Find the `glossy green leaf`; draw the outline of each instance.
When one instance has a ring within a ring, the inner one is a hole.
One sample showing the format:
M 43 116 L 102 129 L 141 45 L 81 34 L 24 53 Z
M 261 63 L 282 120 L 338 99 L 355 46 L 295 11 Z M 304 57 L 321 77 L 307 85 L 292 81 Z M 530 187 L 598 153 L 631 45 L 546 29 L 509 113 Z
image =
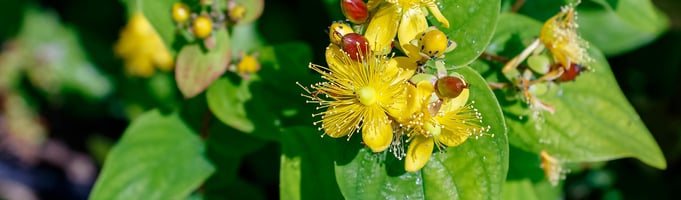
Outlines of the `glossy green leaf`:
M 603 0 L 599 0 L 601 8 L 593 9 L 579 9 L 579 15 L 578 22 L 580 26 L 580 32 L 584 38 L 590 41 L 607 55 L 614 55 L 623 53 L 651 42 L 666 30 L 668 26 L 668 20 L 664 14 L 656 8 L 650 0 L 618 0 L 615 5 L 610 5 Z
M 504 187 L 504 199 L 515 199 L 522 200 L 526 198 L 543 199 L 560 199 L 562 195 L 562 182 L 561 180 L 557 186 L 553 186 L 546 178 L 543 170 L 541 167 L 540 155 L 535 153 L 528 152 L 511 145 L 509 149 L 509 169 L 507 181 Z
M 299 126 L 285 129 L 282 136 L 282 150 L 280 174 L 280 199 L 343 199 L 338 187 L 336 181 L 333 171 L 334 165 L 333 139 L 328 137 L 322 138 L 319 131 L 316 128 Z
M 230 41 L 228 32 L 224 28 L 217 31 L 210 37 L 215 37 L 216 46 L 212 49 L 208 50 L 199 43 L 195 43 L 184 46 L 178 55 L 176 62 L 175 76 L 179 89 L 185 98 L 190 98 L 195 96 L 204 91 L 212 82 L 223 74 L 227 70 L 231 56 Z
M 106 160 L 102 171 L 91 194 L 90 199 L 178 199 L 185 198 L 213 173 L 214 168 L 204 156 L 204 145 L 195 133 L 181 120 L 177 114 L 163 114 L 155 110 L 146 113 L 132 122 L 116 145 L 112 149 Z
M 468 0 L 442 0 L 440 4 L 442 14 L 447 18 L 450 24 L 450 28 L 441 28 L 441 30 L 447 34 L 451 40 L 457 43 L 457 48 L 446 55 L 447 64 L 459 66 L 467 65 L 476 59 L 484 50 L 487 46 L 494 32 L 497 20 L 500 10 L 500 0 L 478 0 L 474 1 Z M 439 25 L 439 23 L 431 17 L 431 22 Z
M 531 182 L 527 179 L 523 179 L 521 180 L 514 180 L 504 182 L 503 198 L 501 199 L 508 200 L 536 200 L 538 199 L 534 193 L 534 189 Z
M 127 9 L 127 13 L 128 17 L 132 16 L 136 12 L 142 12 L 147 19 L 152 25 L 163 41 L 166 46 L 173 56 L 177 53 L 178 49 L 172 47 L 182 40 L 176 33 L 177 27 L 175 23 L 172 19 L 172 5 L 181 0 L 120 0 Z
M 547 93 L 538 95 L 539 99 L 550 105 L 555 106 L 555 113 L 551 114 L 546 112 L 540 113 L 538 118 L 530 117 L 534 114 L 522 102 L 507 99 L 501 91 L 496 91 L 500 98 L 510 131 L 509 140 L 512 144 L 530 152 L 539 153 L 542 149 L 564 162 L 602 161 L 625 157 L 635 157 L 647 164 L 662 169 L 666 167 L 666 162 L 658 146 L 635 111 L 620 90 L 607 62 L 603 56 L 594 46 L 588 52 L 596 61 L 586 64 L 593 69 L 577 77 L 576 81 L 563 83 L 556 85 L 550 85 Z M 508 14 L 501 17 L 500 24 L 524 24 L 525 29 L 498 27 L 498 34 L 490 45 L 490 53 L 511 57 L 522 49 L 523 41 L 541 26 L 540 22 L 518 15 Z M 482 62 L 476 62 L 473 66 L 487 76 L 489 81 L 496 82 L 504 79 L 499 77 L 500 64 L 490 66 Z
M 348 142 L 342 139 L 336 139 L 338 155 L 336 162 L 336 177 L 339 186 L 345 198 L 354 199 L 406 199 L 411 198 L 424 199 L 494 199 L 502 195 L 501 188 L 505 180 L 508 167 L 508 146 L 504 118 L 496 99 L 486 83 L 478 73 L 467 67 L 463 67 L 453 70 L 464 76 L 466 80 L 471 86 L 471 95 L 469 101 L 475 101 L 474 105 L 482 115 L 484 124 L 492 126 L 490 132 L 494 137 L 486 136 L 470 139 L 459 146 L 447 148 L 445 152 L 434 154 L 424 168 L 418 172 L 408 173 L 404 171 L 404 162 L 397 159 L 388 152 L 374 153 L 360 145 L 361 136 L 356 135 Z

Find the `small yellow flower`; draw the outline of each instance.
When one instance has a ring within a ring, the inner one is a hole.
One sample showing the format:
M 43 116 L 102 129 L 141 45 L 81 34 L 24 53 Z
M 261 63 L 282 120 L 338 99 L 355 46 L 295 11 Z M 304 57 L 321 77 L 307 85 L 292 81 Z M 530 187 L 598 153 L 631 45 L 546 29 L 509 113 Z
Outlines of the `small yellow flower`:
M 417 83 L 416 93 L 412 94 L 412 98 L 417 98 L 416 102 L 420 102 L 422 107 L 417 113 L 412 115 L 411 121 L 405 126 L 412 128 L 412 132 L 409 134 L 411 141 L 406 154 L 405 163 L 405 170 L 411 172 L 417 171 L 424 167 L 432 155 L 433 148 L 437 145 L 439 149 L 457 146 L 466 141 L 468 137 L 475 135 L 481 135 L 489 130 L 489 127 L 482 127 L 482 118 L 479 112 L 470 104 L 466 104 L 469 96 L 469 88 L 464 89 L 458 97 L 454 98 L 431 101 L 434 89 L 432 83 L 425 81 Z
M 243 53 L 242 56 L 241 60 L 237 63 L 236 67 L 236 71 L 240 74 L 250 74 L 255 73 L 260 70 L 261 67 L 259 62 L 257 60 L 257 56 L 256 54 L 250 55 Z
M 556 158 L 552 156 L 547 152 L 543 149 L 540 153 L 541 163 L 540 167 L 542 168 L 545 174 L 546 179 L 554 186 L 557 186 L 560 180 L 566 178 L 564 177 L 566 172 L 564 171 L 560 161 Z
M 173 59 L 159 35 L 141 12 L 138 12 L 133 15 L 128 23 L 121 32 L 119 40 L 115 46 L 114 52 L 124 60 L 125 69 L 128 74 L 136 76 L 149 77 L 155 72 L 154 65 L 162 70 L 168 71 L 173 68 Z
M 393 137 L 393 129 L 392 122 L 386 113 L 387 109 L 394 103 L 393 99 L 405 91 L 406 81 L 403 69 L 393 69 L 397 65 L 391 65 L 388 57 L 384 55 L 377 55 L 370 52 L 358 61 L 352 60 L 349 55 L 332 44 L 327 49 L 326 57 L 329 67 L 310 64 L 309 67 L 321 74 L 326 81 L 312 85 L 311 90 L 305 89 L 309 95 L 303 95 L 311 99 L 307 102 L 320 104 L 319 109 L 327 109 L 312 116 L 322 116 L 315 124 L 320 123 L 325 134 L 335 138 L 346 136 L 350 137 L 355 132 L 361 130 L 364 143 L 374 152 L 380 152 L 389 147 Z
M 403 46 L 415 39 L 417 35 L 425 31 L 428 27 L 426 16 L 428 14 L 423 11 L 423 8 L 427 8 L 442 25 L 443 27 L 448 28 L 449 24 L 448 20 L 443 16 L 438 7 L 437 3 L 433 0 L 385 0 L 389 3 L 378 8 L 370 22 L 365 33 L 365 36 L 369 42 L 373 51 L 384 54 L 389 52 L 393 40 L 397 34 L 400 46 Z M 369 2 L 370 5 L 377 4 L 374 2 Z
M 569 69 L 572 64 L 578 64 L 582 65 L 590 60 L 585 48 L 588 48 L 588 43 L 579 36 L 577 32 L 578 25 L 575 20 L 577 14 L 573 6 L 564 6 L 561 12 L 546 21 L 541 31 L 539 39 L 551 53 L 555 61 L 561 64 L 565 69 Z

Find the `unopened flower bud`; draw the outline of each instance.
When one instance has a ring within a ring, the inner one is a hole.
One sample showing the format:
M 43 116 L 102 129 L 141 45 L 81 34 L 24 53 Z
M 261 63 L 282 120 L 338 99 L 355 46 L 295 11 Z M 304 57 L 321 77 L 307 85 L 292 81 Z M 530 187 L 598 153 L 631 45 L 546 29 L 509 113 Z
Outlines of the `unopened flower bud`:
M 363 0 L 341 0 L 341 9 L 345 17 L 350 21 L 356 24 L 360 24 L 364 23 L 367 19 L 369 15 L 368 11 L 367 6 Z

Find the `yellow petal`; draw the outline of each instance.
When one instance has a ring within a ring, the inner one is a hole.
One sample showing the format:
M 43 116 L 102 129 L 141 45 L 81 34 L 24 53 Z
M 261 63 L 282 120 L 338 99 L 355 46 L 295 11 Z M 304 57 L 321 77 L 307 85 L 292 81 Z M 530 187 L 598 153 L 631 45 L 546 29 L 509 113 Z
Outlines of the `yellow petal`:
M 434 142 L 432 138 L 428 138 L 422 135 L 416 135 L 412 140 L 409 146 L 405 159 L 405 170 L 409 172 L 414 172 L 419 170 L 423 168 L 428 161 L 432 154 L 434 146 Z
M 429 9 L 431 13 L 437 20 L 441 23 L 442 27 L 447 28 L 450 26 L 448 20 L 444 17 L 435 3 L 432 3 L 434 4 L 428 6 Z
M 402 81 L 410 79 L 415 73 L 417 68 L 417 65 L 415 61 L 407 57 L 401 56 L 397 56 L 399 57 L 394 57 L 390 59 L 386 70 L 388 74 L 396 76 L 395 82 L 396 81 Z
M 126 60 L 125 65 L 126 72 L 130 75 L 137 76 L 146 77 L 150 77 L 154 72 L 155 71 L 151 61 L 143 57 L 133 57 L 131 58 Z
M 392 41 L 397 33 L 399 22 L 399 13 L 396 5 L 391 4 L 380 8 L 376 14 L 372 18 L 369 24 L 365 33 L 365 36 L 369 43 L 372 51 L 376 52 L 376 54 L 385 54 L 389 53 Z
M 465 105 L 466 104 L 469 97 L 470 93 L 469 89 L 464 89 L 456 98 L 448 99 L 447 98 L 440 109 L 440 112 L 444 112 L 445 113 L 454 111 L 459 108 Z
M 452 131 L 442 127 L 440 135 L 435 138 L 437 140 L 441 143 L 449 147 L 452 147 L 457 146 L 461 144 L 466 141 L 469 136 L 469 134 L 465 132 L 459 131 Z
M 410 116 L 412 116 L 418 109 L 413 107 L 415 106 L 410 104 L 411 101 L 408 99 L 415 93 L 416 87 L 410 84 L 405 83 L 405 89 L 406 91 L 402 93 L 398 96 L 392 100 L 393 102 L 387 109 L 388 114 L 392 117 L 398 122 L 402 124 L 406 123 L 410 120 Z
M 370 12 L 374 10 L 379 4 L 383 2 L 383 0 L 368 0 L 367 4 L 366 4 L 368 9 Z
M 411 116 L 421 111 L 427 104 L 430 98 L 434 91 L 433 84 L 428 81 L 421 81 L 416 86 L 409 84 L 405 84 L 406 89 L 405 94 L 394 99 L 394 102 L 391 107 L 388 107 L 388 114 L 394 118 L 400 123 L 405 124 L 411 120 Z
M 398 37 L 400 45 L 403 49 L 407 55 L 410 55 L 410 48 L 404 46 L 410 45 L 409 43 L 428 28 L 428 25 L 424 14 L 419 7 L 414 7 L 412 8 L 406 9 L 402 15 L 398 31 Z
M 401 46 L 401 50 L 412 60 L 415 62 L 422 60 L 423 56 L 421 56 L 420 51 L 420 49 L 412 43 L 409 43 Z
M 434 91 L 434 86 L 432 85 L 434 84 L 429 81 L 420 81 L 417 85 L 417 92 L 414 99 L 415 103 L 420 105 L 424 105 L 428 103 Z
M 379 106 L 375 108 L 370 108 L 366 116 L 362 129 L 362 134 L 363 142 L 374 152 L 381 152 L 388 148 L 392 140 L 393 135 L 392 130 L 392 125 L 383 111 Z
M 172 57 L 168 51 L 163 48 L 164 49 L 160 49 L 155 53 L 154 58 L 154 62 L 158 67 L 160 69 L 166 71 L 170 71 L 173 67 L 173 61 Z
M 333 73 L 338 73 L 349 74 L 350 71 L 347 69 L 352 66 L 353 66 L 349 57 L 345 52 L 340 49 L 340 47 L 334 44 L 330 44 L 326 49 L 325 55 L 327 64 Z

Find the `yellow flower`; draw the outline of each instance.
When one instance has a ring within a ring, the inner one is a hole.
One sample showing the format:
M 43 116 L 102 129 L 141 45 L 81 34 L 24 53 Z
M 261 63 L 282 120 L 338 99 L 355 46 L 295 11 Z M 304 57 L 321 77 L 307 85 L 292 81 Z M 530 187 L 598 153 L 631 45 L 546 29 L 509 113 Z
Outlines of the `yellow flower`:
M 468 137 L 475 135 L 481 135 L 489 130 L 489 127 L 482 127 L 482 118 L 479 112 L 470 104 L 466 104 L 469 96 L 469 88 L 464 89 L 458 97 L 450 99 L 437 100 L 433 102 L 431 97 L 434 91 L 433 84 L 427 81 L 421 81 L 417 85 L 416 93 L 412 94 L 412 98 L 420 99 L 415 101 L 421 103 L 421 109 L 415 114 L 413 114 L 410 122 L 406 127 L 412 128 L 412 132 L 409 134 L 411 142 L 406 153 L 405 164 L 405 170 L 411 172 L 417 171 L 424 167 L 430 158 L 435 144 L 440 149 L 457 146 L 466 141 Z
M 353 61 L 349 55 L 334 45 L 330 45 L 327 49 L 326 57 L 329 67 L 310 64 L 309 67 L 321 74 L 326 81 L 312 85 L 311 90 L 305 89 L 309 93 L 310 103 L 319 103 L 318 109 L 327 109 L 312 116 L 322 116 L 315 124 L 320 123 L 325 134 L 335 138 L 346 136 L 350 137 L 355 132 L 361 130 L 364 143 L 374 152 L 384 151 L 391 143 L 393 136 L 393 129 L 392 122 L 386 114 L 386 110 L 394 103 L 393 99 L 405 91 L 406 81 L 403 68 L 395 69 L 396 65 L 390 64 L 390 59 L 384 55 L 377 55 L 371 52 L 364 57 L 360 57 L 360 61 Z
M 385 0 L 389 3 L 378 8 L 371 20 L 366 30 L 365 35 L 370 44 L 373 51 L 384 54 L 389 52 L 392 42 L 397 34 L 400 46 L 400 48 L 416 38 L 417 35 L 423 32 L 428 28 L 428 24 L 426 18 L 427 13 L 422 10 L 427 7 L 434 16 L 445 28 L 449 28 L 449 22 L 441 13 L 435 0 Z M 369 4 L 375 4 L 373 1 Z
M 554 186 L 557 186 L 560 180 L 564 179 L 565 173 L 562 166 L 560 161 L 556 158 L 552 156 L 547 152 L 543 149 L 540 153 L 541 163 L 540 167 L 542 168 L 545 174 L 546 179 Z
M 565 69 L 569 69 L 572 64 L 578 64 L 582 65 L 590 60 L 586 50 L 589 44 L 579 36 L 577 32 L 578 25 L 575 21 L 576 12 L 573 6 L 567 6 L 562 8 L 562 11 L 548 20 L 543 26 L 539 38 L 546 48 L 548 48 L 556 62 L 560 63 Z
M 115 53 L 123 59 L 126 71 L 128 74 L 137 76 L 148 77 L 152 75 L 155 71 L 154 66 L 167 71 L 173 69 L 173 59 L 160 37 L 145 17 L 140 11 L 133 15 L 128 23 L 121 32 L 119 40 L 115 46 Z
M 242 53 L 242 57 L 240 61 L 237 63 L 236 67 L 236 71 L 240 74 L 250 74 L 255 73 L 260 70 L 261 67 L 259 62 L 257 60 L 257 55 L 248 55 L 244 53 Z

